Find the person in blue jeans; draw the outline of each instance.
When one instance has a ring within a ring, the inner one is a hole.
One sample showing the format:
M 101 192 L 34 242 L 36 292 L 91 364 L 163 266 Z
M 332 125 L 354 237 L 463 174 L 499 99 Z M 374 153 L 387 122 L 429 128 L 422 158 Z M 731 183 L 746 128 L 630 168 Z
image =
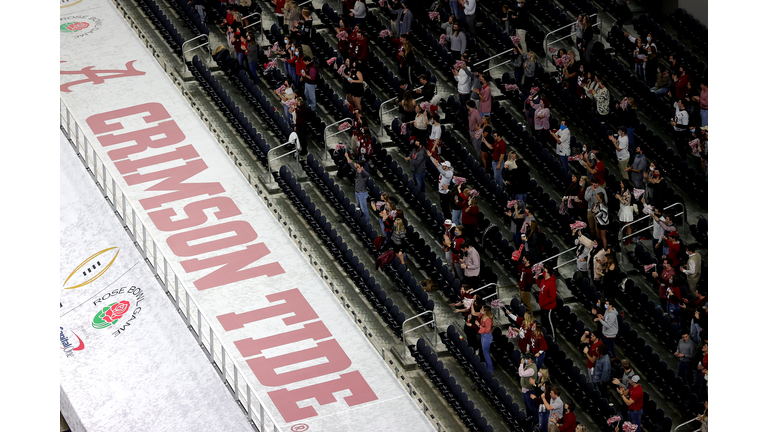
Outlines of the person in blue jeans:
M 353 169 L 355 173 L 354 183 L 355 185 L 355 197 L 358 205 L 365 218 L 366 222 L 369 220 L 369 215 L 367 199 L 368 199 L 368 193 L 366 183 L 369 177 L 370 177 L 367 171 L 365 171 L 363 165 L 352 161 L 348 153 L 344 153 L 349 164 Z
M 486 364 L 487 370 L 493 372 L 494 370 L 490 353 L 490 347 L 492 340 L 493 314 L 490 306 L 484 304 L 482 311 L 482 315 L 476 320 L 476 324 L 481 328 L 478 332 L 481 340 L 481 344 L 484 361 Z
M 637 426 L 636 432 L 642 432 L 641 425 L 643 410 L 643 396 L 644 394 L 642 388 L 639 384 L 640 376 L 635 374 L 631 379 L 630 384 L 630 388 L 618 387 L 617 390 L 621 397 L 623 402 L 628 406 L 628 413 L 629 421 Z
M 570 168 L 568 159 L 571 154 L 570 144 L 571 142 L 571 133 L 567 125 L 566 121 L 562 120 L 558 132 L 550 132 L 551 136 L 556 140 L 556 152 L 560 160 L 562 166 L 565 168 L 566 172 L 570 174 Z
M 420 140 L 415 140 L 414 144 L 415 146 L 410 155 L 405 157 L 405 161 L 409 161 L 415 184 L 419 189 L 419 193 L 425 193 L 425 182 L 427 153 Z

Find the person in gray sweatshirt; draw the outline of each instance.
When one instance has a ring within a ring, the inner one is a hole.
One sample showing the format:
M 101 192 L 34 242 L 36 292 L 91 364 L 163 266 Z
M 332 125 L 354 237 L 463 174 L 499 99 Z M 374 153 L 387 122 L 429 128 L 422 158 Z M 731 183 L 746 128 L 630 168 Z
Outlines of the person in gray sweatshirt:
M 615 358 L 615 351 L 614 349 L 615 339 L 618 333 L 619 328 L 618 323 L 618 314 L 613 305 L 613 301 L 607 298 L 604 303 L 606 308 L 605 314 L 598 314 L 594 321 L 596 322 L 600 322 L 602 326 L 602 335 L 603 333 L 602 341 L 606 346 L 610 355 L 610 358 Z
M 682 378 L 683 382 L 687 385 L 690 380 L 689 378 L 690 372 L 690 365 L 694 356 L 696 345 L 690 337 L 689 333 L 682 334 L 682 338 L 678 343 L 677 349 L 674 355 L 679 359 L 678 372 L 677 370 L 678 376 Z

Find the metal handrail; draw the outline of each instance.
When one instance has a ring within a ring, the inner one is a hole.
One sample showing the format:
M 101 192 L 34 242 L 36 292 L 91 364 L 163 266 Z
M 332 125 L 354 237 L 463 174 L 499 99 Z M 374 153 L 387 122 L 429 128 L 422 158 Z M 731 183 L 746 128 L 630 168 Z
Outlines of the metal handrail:
M 438 339 L 437 333 L 438 327 L 436 323 L 436 316 L 433 310 L 428 310 L 405 320 L 402 325 L 402 336 L 404 349 L 404 353 L 403 357 L 405 358 L 408 354 L 407 344 L 406 333 L 411 332 L 419 328 L 432 324 L 434 325 L 435 337 L 435 344 Z M 408 321 L 413 320 L 419 317 L 428 313 L 432 313 L 432 320 L 413 328 L 406 331 L 405 329 L 405 325 Z
M 548 261 L 556 258 L 571 251 L 576 250 L 578 246 L 575 246 L 571 248 L 558 254 L 543 260 L 535 264 L 542 264 Z
M 393 108 L 384 112 L 383 114 L 387 114 L 388 113 L 399 109 L 399 107 L 395 107 L 397 108 Z M 424 98 L 424 96 L 417 97 L 419 98 L 414 99 L 414 101 L 418 101 Z
M 380 106 L 379 111 L 379 121 L 383 128 L 383 115 L 384 113 L 382 112 L 383 108 L 386 104 L 396 100 L 398 98 L 396 97 L 384 101 Z M 422 88 L 425 86 L 421 86 L 414 89 L 412 90 L 417 90 Z M 389 112 L 391 111 L 386 111 Z
M 647 230 L 652 229 L 652 225 L 642 229 L 638 231 L 635 231 L 631 234 L 623 236 L 624 229 L 642 221 L 651 218 L 651 215 L 647 215 L 639 219 L 633 221 L 621 227 L 618 234 L 619 239 L 619 243 L 621 246 L 622 251 L 624 249 L 623 240 L 634 236 L 638 234 Z M 683 222 L 682 226 L 683 234 L 685 234 L 685 226 L 687 222 L 687 211 L 684 202 L 676 202 L 666 207 L 661 210 L 665 210 L 680 205 L 683 209 L 683 211 L 679 213 L 675 213 L 674 216 L 678 216 L 683 215 Z
M 210 47 L 210 40 L 208 34 L 202 34 L 198 36 L 190 39 L 186 41 L 182 44 L 182 56 L 186 53 L 202 47 L 207 47 L 207 51 L 212 62 L 213 61 L 212 54 Z M 186 50 L 184 48 L 187 44 L 195 40 L 204 37 L 206 38 L 206 42 L 199 45 L 190 49 Z M 186 62 L 186 57 L 185 60 Z
M 515 47 L 508 50 L 502 52 L 498 54 L 492 56 L 486 59 L 477 62 L 472 66 L 476 66 L 487 61 L 489 61 L 492 59 L 500 56 L 510 52 L 515 49 L 517 48 Z
M 508 60 L 496 65 L 491 67 L 483 71 L 483 73 L 486 73 L 493 69 L 500 67 L 504 65 L 512 62 L 512 60 Z
M 324 131 L 323 135 L 324 139 L 324 160 L 328 161 L 328 155 L 329 155 L 327 143 L 327 138 L 337 135 L 342 132 L 345 132 L 352 129 L 351 127 L 342 131 L 340 131 L 328 137 L 326 135 L 329 129 L 334 126 L 343 122 L 348 121 L 353 122 L 352 118 L 345 118 L 327 126 Z
M 548 49 L 550 44 L 566 39 L 572 36 L 575 32 L 571 31 L 568 35 L 562 38 L 551 42 L 547 40 L 549 36 L 562 30 L 573 26 L 577 21 L 574 22 L 554 30 L 545 35 L 544 42 L 543 40 L 545 56 L 549 59 L 549 54 Z M 591 25 L 592 27 L 599 26 L 599 30 L 598 34 L 602 41 L 602 21 L 596 23 Z M 596 12 L 595 14 L 589 16 L 589 18 L 593 18 L 599 16 Z
M 253 385 L 243 378 L 248 376 L 234 359 L 219 336 L 214 334 L 212 322 L 216 322 L 203 314 L 195 299 L 190 294 L 191 290 L 184 284 L 157 246 L 157 242 L 152 236 L 118 184 L 108 171 L 105 165 L 86 136 L 84 130 L 72 114 L 64 100 L 60 98 L 60 127 L 78 157 L 85 166 L 89 174 L 111 207 L 126 231 L 149 265 L 156 279 L 201 346 L 220 379 L 225 383 L 230 393 L 241 406 L 250 424 L 258 431 L 279 432 L 278 424 L 270 412 L 266 411 L 262 397 L 253 389 Z M 271 422 L 272 428 L 268 429 L 267 419 Z
M 490 283 L 470 291 L 469 290 L 469 294 L 473 294 L 476 292 L 478 292 L 487 288 L 491 286 L 496 286 L 498 289 L 498 284 L 496 283 Z
M 675 428 L 673 432 L 677 432 L 681 427 L 686 425 L 695 421 L 698 421 L 698 417 L 697 417 L 679 425 Z M 695 430 L 694 432 L 696 432 Z

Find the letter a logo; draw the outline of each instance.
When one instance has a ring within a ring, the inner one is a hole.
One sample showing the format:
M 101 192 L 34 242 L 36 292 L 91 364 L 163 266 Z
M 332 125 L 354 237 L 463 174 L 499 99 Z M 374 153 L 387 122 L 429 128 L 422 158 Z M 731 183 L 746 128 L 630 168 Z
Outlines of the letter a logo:
M 71 92 L 70 87 L 90 82 L 94 84 L 102 84 L 108 79 L 145 75 L 146 72 L 136 70 L 133 66 L 133 63 L 137 61 L 135 60 L 126 63 L 126 70 L 93 70 L 94 66 L 89 66 L 77 71 L 60 71 L 60 75 L 85 75 L 87 78 L 60 85 L 60 90 L 67 93 Z M 99 75 L 101 74 L 112 74 L 110 75 Z M 62 61 L 59 63 L 64 63 L 67 61 Z

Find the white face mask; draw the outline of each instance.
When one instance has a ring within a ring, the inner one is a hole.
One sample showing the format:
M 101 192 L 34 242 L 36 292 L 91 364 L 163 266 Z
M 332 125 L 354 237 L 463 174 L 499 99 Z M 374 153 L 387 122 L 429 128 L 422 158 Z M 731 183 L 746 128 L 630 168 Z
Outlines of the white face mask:
M 650 170 L 653 171 L 655 170 L 655 166 L 650 166 Z

